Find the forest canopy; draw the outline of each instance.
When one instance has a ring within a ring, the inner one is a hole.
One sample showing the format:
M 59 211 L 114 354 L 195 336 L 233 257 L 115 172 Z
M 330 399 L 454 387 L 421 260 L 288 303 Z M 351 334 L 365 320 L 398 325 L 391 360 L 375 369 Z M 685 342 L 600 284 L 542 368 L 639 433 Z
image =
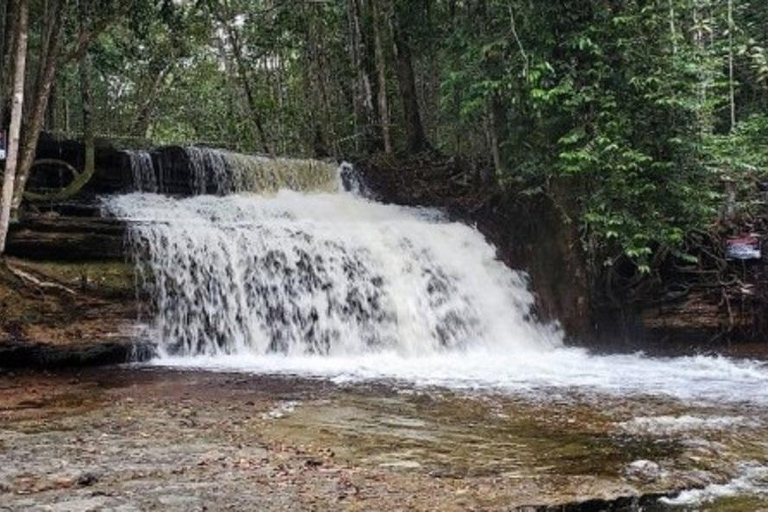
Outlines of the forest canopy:
M 8 127 L 19 5 L 29 4 L 29 33 L 21 156 L 15 202 L 19 203 L 31 157 L 40 129 L 63 138 L 81 138 L 88 132 L 129 146 L 202 143 L 248 152 L 357 158 L 381 152 L 402 156 L 423 153 L 460 157 L 483 166 L 486 189 L 545 195 L 552 180 L 566 179 L 580 190 L 580 220 L 585 248 L 608 264 L 627 256 L 643 271 L 649 270 L 651 256 L 661 248 L 680 250 L 689 233 L 712 226 L 723 200 L 723 181 L 735 182 L 746 213 L 764 206 L 756 193 L 768 172 L 768 2 L 752 0 L 564 0 L 540 3 L 528 0 L 131 0 L 20 0 L 2 2 L 2 81 L 3 127 Z

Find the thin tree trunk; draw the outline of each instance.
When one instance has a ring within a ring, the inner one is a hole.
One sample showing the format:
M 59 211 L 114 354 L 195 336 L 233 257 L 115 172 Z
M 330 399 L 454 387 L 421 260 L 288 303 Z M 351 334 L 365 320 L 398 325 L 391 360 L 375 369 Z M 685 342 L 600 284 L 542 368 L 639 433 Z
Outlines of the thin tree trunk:
M 82 174 L 88 176 L 83 185 L 88 181 L 93 174 L 95 169 L 95 155 L 94 132 L 92 109 L 93 102 L 90 75 L 90 54 L 86 51 L 81 60 L 79 68 L 81 101 L 82 107 L 83 139 L 85 151 L 84 170 Z M 85 6 L 85 0 L 80 0 L 80 12 L 83 22 L 87 17 L 87 9 Z
M 69 91 L 69 84 L 65 74 L 62 76 L 63 102 L 63 113 L 62 128 L 65 133 L 70 131 L 70 114 Z
M 148 89 L 144 89 L 142 94 L 143 98 L 137 110 L 131 123 L 130 133 L 136 136 L 142 137 L 146 137 L 149 130 L 153 108 L 158 93 L 162 88 L 161 86 L 170 66 L 164 65 L 159 70 L 157 65 L 149 65 L 149 71 L 151 75 Z
M 0 196 L 0 255 L 4 254 L 10 220 L 14 189 L 14 185 L 19 159 L 20 137 L 24 98 L 24 87 L 28 38 L 28 0 L 19 0 L 17 4 L 17 19 L 14 29 L 17 33 L 15 38 L 16 44 L 14 62 L 13 99 L 6 166 L 3 178 L 2 194 Z
M 52 25 L 48 38 L 46 47 L 43 52 L 46 57 L 40 67 L 41 76 L 38 76 L 31 112 L 25 131 L 24 138 L 21 149 L 12 207 L 12 214 L 17 210 L 21 203 L 24 191 L 36 154 L 37 145 L 57 67 L 62 38 L 64 7 L 64 1 L 59 0 L 53 8 L 51 23 Z
M 45 129 L 48 131 L 54 131 L 56 128 L 57 118 L 58 88 L 55 78 L 51 88 L 50 99 L 49 99 L 44 122 Z
M 319 35 L 318 24 L 314 23 L 316 15 L 311 4 L 306 14 L 308 21 L 305 41 L 306 47 L 304 73 L 304 79 L 306 86 L 306 94 L 305 99 L 308 105 L 309 121 L 307 137 L 312 139 L 312 151 L 315 157 L 327 157 L 329 153 L 322 120 L 326 112 L 323 106 L 322 97 L 323 93 L 322 66 L 319 51 Z
M 390 127 L 389 112 L 387 93 L 386 64 L 381 31 L 382 27 L 381 24 L 382 20 L 380 12 L 379 0 L 370 0 L 371 4 L 373 19 L 373 29 L 375 56 L 378 86 L 377 95 L 380 128 L 385 153 L 389 154 L 393 152 Z
M 731 132 L 735 131 L 736 123 L 736 112 L 735 91 L 734 68 L 734 60 L 733 33 L 735 28 L 733 16 L 733 0 L 728 0 L 728 23 L 729 45 L 728 57 L 729 77 L 730 114 Z
M 257 105 L 255 96 L 252 90 L 247 70 L 237 36 L 231 26 L 228 30 L 230 34 L 236 63 L 243 86 L 247 102 L 251 112 L 251 116 L 257 131 L 257 134 L 266 153 L 271 154 L 271 151 L 264 127 L 262 118 Z
M 486 139 L 492 158 L 494 173 L 490 173 L 491 169 L 488 165 L 484 166 L 481 175 L 481 180 L 483 187 L 491 183 L 492 175 L 498 176 L 501 172 L 501 158 L 493 111 L 492 101 L 490 98 L 486 100 L 486 114 L 484 117 L 484 122 L 486 134 Z
M 366 149 L 371 149 L 375 144 L 372 127 L 375 119 L 373 109 L 373 92 L 370 79 L 366 70 L 365 51 L 365 43 L 363 38 L 362 21 L 362 5 L 360 0 L 348 0 L 348 12 L 350 28 L 350 39 L 352 63 L 355 74 L 355 83 L 356 121 L 358 125 L 357 131 L 361 133 Z
M 677 55 L 677 38 L 675 18 L 674 0 L 668 0 L 669 8 L 669 18 L 670 38 L 672 47 L 672 51 L 673 55 Z
M 403 104 L 407 151 L 411 153 L 422 152 L 430 147 L 424 131 L 419 108 L 415 78 L 412 62 L 411 51 L 407 33 L 402 25 L 402 19 L 395 8 L 393 24 L 393 39 L 396 58 L 396 68 L 400 93 Z

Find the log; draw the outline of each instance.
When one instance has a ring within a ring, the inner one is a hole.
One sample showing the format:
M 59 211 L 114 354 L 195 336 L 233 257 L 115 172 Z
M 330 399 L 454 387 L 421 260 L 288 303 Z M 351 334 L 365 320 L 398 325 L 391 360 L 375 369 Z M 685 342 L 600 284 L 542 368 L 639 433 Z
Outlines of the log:
M 124 243 L 126 226 L 124 222 L 113 219 L 36 215 L 27 217 L 12 226 L 9 236 L 7 254 L 11 256 L 40 260 L 85 261 L 125 260 Z

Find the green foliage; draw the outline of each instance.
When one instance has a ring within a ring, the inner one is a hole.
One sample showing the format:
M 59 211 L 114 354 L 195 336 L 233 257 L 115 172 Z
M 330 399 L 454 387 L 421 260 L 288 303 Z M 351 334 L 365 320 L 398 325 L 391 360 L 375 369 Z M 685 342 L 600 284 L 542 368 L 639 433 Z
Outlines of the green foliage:
M 748 113 L 761 103 L 767 106 L 765 57 L 766 25 L 768 9 L 751 7 L 756 3 L 736 0 L 734 48 L 729 46 L 726 4 L 708 4 L 692 0 L 589 2 L 575 0 L 561 3 L 489 2 L 483 23 L 490 29 L 477 32 L 477 12 L 468 7 L 449 40 L 442 106 L 454 105 L 461 125 L 488 114 L 483 110 L 491 100 L 504 102 L 502 140 L 504 163 L 502 182 L 514 180 L 545 184 L 552 179 L 567 179 L 584 189 L 581 205 L 585 244 L 594 258 L 611 263 L 621 254 L 635 261 L 641 271 L 650 271 L 649 260 L 659 247 L 679 248 L 689 232 L 708 226 L 715 218 L 721 198 L 721 179 L 726 169 L 764 169 L 767 157 L 765 115 L 744 116 L 733 133 L 728 132 L 729 98 L 728 52 L 732 52 L 736 68 L 735 97 L 739 112 Z M 730 174 L 744 182 L 745 175 Z
M 499 164 L 498 181 L 519 190 L 547 192 L 551 180 L 567 180 L 578 188 L 585 246 L 597 262 L 628 256 L 645 272 L 658 248 L 680 249 L 687 234 L 711 224 L 722 200 L 722 177 L 736 180 L 750 209 L 758 206 L 751 191 L 768 169 L 768 2 L 733 0 L 733 24 L 728 16 L 727 3 L 707 0 L 569 0 L 536 3 L 528 0 L 378 0 L 390 126 L 396 144 L 404 145 L 392 29 L 396 16 L 410 43 L 423 119 L 433 146 L 446 153 Z M 259 112 L 269 139 L 277 153 L 312 154 L 319 139 L 337 156 L 361 150 L 361 96 L 369 93 L 369 107 L 377 111 L 379 104 L 371 2 L 340 1 L 299 3 L 282 0 L 200 0 L 193 2 L 134 0 L 124 23 L 113 23 L 92 46 L 98 131 L 152 138 L 157 143 L 205 141 L 252 152 L 260 148 L 252 111 Z M 68 109 L 79 106 L 73 69 L 60 70 L 58 90 Z M 96 18 L 121 3 L 101 0 L 95 4 Z M 352 47 L 354 24 L 360 24 L 360 47 Z M 243 56 L 236 63 L 235 38 Z M 251 98 L 246 98 L 244 83 L 250 86 Z M 732 127 L 731 102 L 737 121 Z M 76 115 L 68 128 L 77 129 Z M 74 38 L 76 22 L 68 30 Z

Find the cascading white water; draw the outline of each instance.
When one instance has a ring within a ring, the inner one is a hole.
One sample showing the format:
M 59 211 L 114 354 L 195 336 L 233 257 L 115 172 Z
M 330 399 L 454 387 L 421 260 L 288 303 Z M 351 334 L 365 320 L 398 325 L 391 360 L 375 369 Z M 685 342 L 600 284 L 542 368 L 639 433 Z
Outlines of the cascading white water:
M 134 190 L 138 192 L 157 192 L 159 191 L 157 178 L 153 164 L 152 158 L 149 152 L 141 150 L 125 151 L 129 161 L 132 177 Z
M 222 195 L 240 192 L 255 192 L 276 191 L 281 188 L 289 188 L 295 190 L 323 190 L 330 191 L 335 188 L 337 171 L 335 164 L 308 159 L 299 159 L 242 154 L 224 150 L 196 146 L 184 148 L 190 163 L 192 183 L 191 188 L 197 195 L 210 193 Z
M 223 195 L 242 192 L 274 192 L 281 188 L 308 191 L 334 191 L 337 183 L 337 168 L 334 164 L 316 160 L 250 155 L 206 147 L 190 146 L 182 149 L 186 157 L 188 168 L 188 189 L 196 195 L 211 194 Z M 167 192 L 162 179 L 162 158 L 156 169 L 150 152 L 138 150 L 129 150 L 124 152 L 127 156 L 131 171 L 134 191 L 143 192 L 163 193 Z
M 310 196 L 283 190 L 274 197 L 232 196 L 223 197 L 201 196 L 180 200 L 154 195 L 128 195 L 111 199 L 108 209 L 115 215 L 132 220 L 131 241 L 135 251 L 144 258 L 142 266 L 155 301 L 155 324 L 164 352 L 181 355 L 254 354 L 282 353 L 296 355 L 318 354 L 349 355 L 392 350 L 405 355 L 431 354 L 469 347 L 506 347 L 514 352 L 560 343 L 555 331 L 527 319 L 533 300 L 523 276 L 495 260 L 495 251 L 475 229 L 443 220 L 437 213 L 371 203 L 349 194 L 318 194 Z

